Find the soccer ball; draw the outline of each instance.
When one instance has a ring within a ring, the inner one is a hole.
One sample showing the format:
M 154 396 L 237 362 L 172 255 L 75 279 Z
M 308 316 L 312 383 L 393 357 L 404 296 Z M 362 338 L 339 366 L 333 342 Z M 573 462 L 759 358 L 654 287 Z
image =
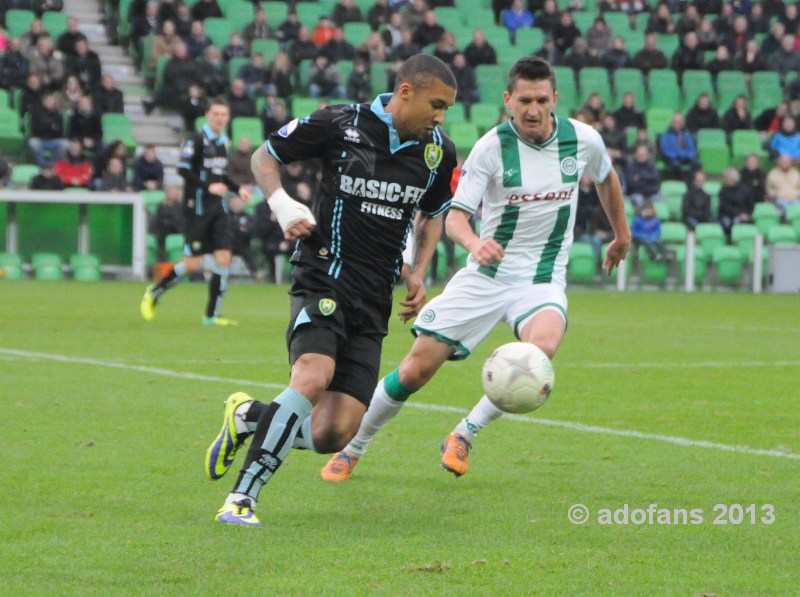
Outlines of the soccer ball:
M 504 412 L 517 414 L 530 412 L 542 406 L 547 400 L 554 385 L 554 371 L 550 360 L 544 352 L 532 343 L 512 342 L 498 348 L 487 358 L 482 370 L 482 380 L 484 391 L 493 404 Z

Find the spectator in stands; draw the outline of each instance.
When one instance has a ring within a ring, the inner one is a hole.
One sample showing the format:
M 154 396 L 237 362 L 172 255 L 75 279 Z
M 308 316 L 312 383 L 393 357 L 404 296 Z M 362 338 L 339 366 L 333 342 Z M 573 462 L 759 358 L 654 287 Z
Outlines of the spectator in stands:
M 80 140 L 75 139 L 70 141 L 64 156 L 55 162 L 54 171 L 61 179 L 65 186 L 70 187 L 87 187 L 91 180 L 92 176 L 92 162 L 83 155 L 82 145 Z
M 200 74 L 197 62 L 190 57 L 186 43 L 181 42 L 176 44 L 172 58 L 168 61 L 164 69 L 162 86 L 150 100 L 144 99 L 143 104 L 146 113 L 150 114 L 155 106 L 177 106 L 185 102 L 190 85 L 194 85 L 199 79 Z
M 717 111 L 711 104 L 711 99 L 708 93 L 703 92 L 697 97 L 693 105 L 687 113 L 685 120 L 685 127 L 691 134 L 696 134 L 699 129 L 706 128 L 721 128 L 721 122 Z
M 573 42 L 571 51 L 568 52 L 564 60 L 564 66 L 569 66 L 577 76 L 581 69 L 585 67 L 595 67 L 601 65 L 600 59 L 589 53 L 587 45 L 585 41 L 582 37 L 578 37 Z
M 102 174 L 107 170 L 109 162 L 113 158 L 118 158 L 122 165 L 123 171 L 127 172 L 127 148 L 121 140 L 114 140 L 107 145 L 100 151 L 95 154 L 92 167 L 93 175 L 92 187 L 95 188 L 99 185 Z
M 734 100 L 729 108 L 722 117 L 721 126 L 726 132 L 729 143 L 734 130 L 746 130 L 753 129 L 753 123 L 752 116 L 749 109 L 746 96 L 740 94 Z
M 289 44 L 299 38 L 299 32 L 302 26 L 298 19 L 296 11 L 291 7 L 286 18 L 282 24 L 278 28 L 275 32 L 275 38 L 281 43 L 284 48 Z
M 782 120 L 780 129 L 772 136 L 769 145 L 769 150 L 773 156 L 782 155 L 788 155 L 792 161 L 800 163 L 800 131 L 797 130 L 797 122 L 793 116 L 787 115 Z
M 288 112 L 284 103 L 278 100 L 273 96 L 268 96 L 263 109 L 260 115 L 262 122 L 264 138 L 273 132 L 279 130 L 286 124 L 291 121 L 291 117 Z
M 421 48 L 425 48 L 430 45 L 438 42 L 441 37 L 446 31 L 437 21 L 437 17 L 435 11 L 431 10 L 426 10 L 423 22 L 416 26 L 413 30 L 413 42 Z
M 720 72 L 726 70 L 733 70 L 735 66 L 734 62 L 729 53 L 727 46 L 723 45 L 719 45 L 716 49 L 715 57 L 705 65 L 705 69 L 711 74 L 713 83 L 716 88 L 717 78 Z
M 284 239 L 283 232 L 278 223 L 277 218 L 272 212 L 266 199 L 256 204 L 254 215 L 254 234 L 259 240 L 266 267 L 266 281 L 273 283 L 282 278 L 282 272 L 276 271 L 276 262 L 279 255 L 287 256 L 291 253 L 293 245 Z
M 394 61 L 404 61 L 412 56 L 421 52 L 422 48 L 413 41 L 411 30 L 403 30 L 401 43 L 393 49 L 391 56 Z
M 89 48 L 88 41 L 84 39 L 78 39 L 75 44 L 75 55 L 67 59 L 67 72 L 78 76 L 84 88 L 90 93 L 99 87 L 102 75 L 100 57 Z
M 195 20 L 192 22 L 190 34 L 184 40 L 186 44 L 189 55 L 192 59 L 197 59 L 204 54 L 205 49 L 213 45 L 213 42 L 210 37 L 205 34 L 204 26 L 202 21 Z
M 168 261 L 165 246 L 166 237 L 171 234 L 183 234 L 185 224 L 181 194 L 181 187 L 170 185 L 165 188 L 165 198 L 160 202 L 151 220 L 150 229 L 157 241 L 158 260 L 162 262 Z
M 694 230 L 699 223 L 711 222 L 711 197 L 704 189 L 704 185 L 706 181 L 706 174 L 701 170 L 697 170 L 688 186 L 686 193 L 683 195 L 681 209 L 681 219 L 688 229 Z
M 432 55 L 438 58 L 447 64 L 452 64 L 453 56 L 460 51 L 459 50 L 452 32 L 445 31 L 436 43 Z
M 708 51 L 715 50 L 719 45 L 719 36 L 715 29 L 712 21 L 707 18 L 703 18 L 696 33 L 698 38 L 698 44 L 703 51 Z
M 297 40 L 290 46 L 289 55 L 292 64 L 296 67 L 304 60 L 312 60 L 317 56 L 319 51 L 317 46 L 311 39 L 309 29 L 303 25 L 299 30 Z
M 234 151 L 229 154 L 227 170 L 228 177 L 240 186 L 247 185 L 251 186 L 255 185 L 255 179 L 250 165 L 250 161 L 253 151 L 251 140 L 247 137 L 240 138 Z
M 154 145 L 148 143 L 140 156 L 134 161 L 133 188 L 137 191 L 162 189 L 164 180 L 164 169 L 163 164 L 157 156 L 156 150 Z
M 617 125 L 620 129 L 625 130 L 630 127 L 641 129 L 646 128 L 644 113 L 635 106 L 635 95 L 629 91 L 624 93 L 620 107 L 613 114 Z
M 766 174 L 761 167 L 760 163 L 759 156 L 755 154 L 749 154 L 746 158 L 744 165 L 740 170 L 741 179 L 743 184 L 750 189 L 755 203 L 763 202 L 766 197 Z
M 318 183 L 317 177 L 319 170 L 311 167 L 308 162 L 294 162 L 287 165 L 281 169 L 281 185 L 290 195 L 308 206 L 311 205 L 313 198 L 317 191 Z
M 197 119 L 204 116 L 208 106 L 208 99 L 205 88 L 199 84 L 194 83 L 189 86 L 187 96 L 180 108 L 185 130 L 193 130 L 197 128 L 196 123 Z
M 668 177 L 689 180 L 693 174 L 700 166 L 698 159 L 696 147 L 691 135 L 685 128 L 683 114 L 675 113 L 672 118 L 669 128 L 659 136 L 659 149 L 667 167 Z
M 182 4 L 181 0 L 167 0 L 159 2 L 159 11 L 158 15 L 159 21 L 162 25 L 165 21 L 170 20 L 174 21 L 177 17 L 178 11 L 178 4 Z
M 8 163 L 4 156 L 0 155 L 0 188 L 7 186 L 11 178 L 11 168 Z
M 475 71 L 469 66 L 463 53 L 458 52 L 454 55 L 450 70 L 452 71 L 457 83 L 457 88 L 456 101 L 463 103 L 467 106 L 482 101 L 477 86 Z
M 124 166 L 119 158 L 113 157 L 109 160 L 106 168 L 98 179 L 94 190 L 98 191 L 113 192 L 111 191 L 122 192 L 127 191 L 129 187 Z
M 243 210 L 243 201 L 237 194 L 230 198 L 228 203 L 229 209 L 228 215 L 233 239 L 231 251 L 232 255 L 240 257 L 248 270 L 251 276 L 256 277 L 257 268 L 252 249 L 252 241 L 255 231 L 255 224 L 253 216 Z
M 30 54 L 30 72 L 40 76 L 43 86 L 52 90 L 56 90 L 60 86 L 66 71 L 63 56 L 60 52 L 55 52 L 52 43 L 52 38 L 48 35 L 44 35 L 38 39 L 35 47 Z
M 631 226 L 631 232 L 634 262 L 638 261 L 640 247 L 644 248 L 650 260 L 658 262 L 666 261 L 668 255 L 666 248 L 661 241 L 661 221 L 651 201 L 645 201 L 636 211 Z
M 675 32 L 682 36 L 684 36 L 688 31 L 696 32 L 699 28 L 702 18 L 696 6 L 691 4 L 689 4 L 683 11 L 683 13 L 678 20 L 675 27 Z
M 477 28 L 472 32 L 472 40 L 463 51 L 469 67 L 476 68 L 480 65 L 486 64 L 491 65 L 497 64 L 497 57 L 495 49 L 487 42 L 483 29 Z
M 582 36 L 582 32 L 576 27 L 571 11 L 564 11 L 561 15 L 561 20 L 553 35 L 555 44 L 559 51 L 565 54 L 573 45 L 576 39 Z
M 174 55 L 175 45 L 181 42 L 181 38 L 178 36 L 175 25 L 173 21 L 166 21 L 162 24 L 160 34 L 154 36 L 149 59 L 151 69 L 156 69 L 161 58 L 166 56 L 168 57 Z
M 19 106 L 20 116 L 24 119 L 25 115 L 29 113 L 34 106 L 39 106 L 46 91 L 41 82 L 41 78 L 35 74 L 29 74 L 26 79 L 26 83 L 21 92 L 19 102 Z
M 721 10 L 722 10 L 723 0 L 695 0 L 693 5 L 697 6 L 699 12 L 703 15 L 715 15 L 720 14 Z
M 388 23 L 381 32 L 381 36 L 387 48 L 390 52 L 402 43 L 402 33 L 404 29 L 402 23 L 402 16 L 399 12 L 395 12 L 391 16 Z
M 553 35 L 561 20 L 561 13 L 555 0 L 544 0 L 541 11 L 535 18 L 535 26 L 541 29 L 544 33 Z
M 659 189 L 660 183 L 660 177 L 658 169 L 653 162 L 650 152 L 646 146 L 640 146 L 635 149 L 633 159 L 624 172 L 626 199 L 635 207 L 639 207 L 647 201 L 660 201 Z
M 770 18 L 764 14 L 763 5 L 759 2 L 754 2 L 750 7 L 750 11 L 746 18 L 748 28 L 748 32 L 750 36 L 766 34 L 769 32 Z
M 542 58 L 548 61 L 553 66 L 560 66 L 564 64 L 564 57 L 561 51 L 556 47 L 555 42 L 552 36 L 548 34 L 544 34 L 543 40 L 541 49 L 534 53 L 534 55 Z
M 368 62 L 360 58 L 354 61 L 353 67 L 346 84 L 346 93 L 347 97 L 360 103 L 369 101 L 373 97 L 368 66 Z
M 191 34 L 191 26 L 193 21 L 189 7 L 184 3 L 182 2 L 177 5 L 176 12 L 176 16 L 172 20 L 174 21 L 177 34 L 184 40 Z
M 242 39 L 250 52 L 254 40 L 276 39 L 276 33 L 267 21 L 268 14 L 264 8 L 258 7 L 254 14 L 254 20 L 245 27 L 242 32 Z
M 745 15 L 740 15 L 734 18 L 733 26 L 730 30 L 721 36 L 720 43 L 728 48 L 731 55 L 737 55 L 743 51 L 746 44 L 752 37 L 748 29 L 748 21 Z
M 22 34 L 21 38 L 22 51 L 30 56 L 31 52 L 35 48 L 40 38 L 45 37 L 50 37 L 50 34 L 45 30 L 41 19 L 35 19 L 30 23 L 28 31 Z
M 366 20 L 374 32 L 378 32 L 381 28 L 389 23 L 392 15 L 394 12 L 389 5 L 389 0 L 376 0 L 376 2 L 371 6 L 366 15 Z
M 82 149 L 87 152 L 97 152 L 102 146 L 102 140 L 103 134 L 101 118 L 100 114 L 95 110 L 91 98 L 87 95 L 83 95 L 78 101 L 71 114 L 69 121 L 68 136 L 72 139 L 78 139 L 82 145 Z
M 252 98 L 261 97 L 267 78 L 267 71 L 263 54 L 259 53 L 253 53 L 250 57 L 248 63 L 239 68 L 238 77 L 244 81 L 246 86 L 248 95 Z
M 228 42 L 223 49 L 222 54 L 223 61 L 226 63 L 235 58 L 247 58 L 249 55 L 249 51 L 242 39 L 241 34 L 237 31 L 235 31 L 230 34 Z
M 204 50 L 202 58 L 198 60 L 199 81 L 203 86 L 209 96 L 214 97 L 222 94 L 226 91 L 229 82 L 227 65 L 223 62 L 221 52 L 217 46 L 211 45 Z
M 85 34 L 80 31 L 79 22 L 75 17 L 71 16 L 67 18 L 66 29 L 58 38 L 56 44 L 57 48 L 67 56 L 71 56 L 75 55 L 75 43 L 80 39 L 86 40 Z
M 293 94 L 293 88 L 291 80 L 292 72 L 292 65 L 287 54 L 281 50 L 275 56 L 273 60 L 267 68 L 267 75 L 265 89 L 266 94 L 288 99 Z
M 774 167 L 769 172 L 766 177 L 766 199 L 776 205 L 783 215 L 785 215 L 787 207 L 791 204 L 797 203 L 800 199 L 800 171 L 797 167 L 793 165 L 791 156 L 784 154 L 779 156 Z
M 512 4 L 512 0 L 491 0 L 491 6 L 494 16 L 494 21 L 496 25 L 501 25 L 501 17 L 504 11 L 510 8 Z
M 782 102 L 773 108 L 767 108 L 754 119 L 754 126 L 756 130 L 762 133 L 762 137 L 769 134 L 777 132 L 780 129 L 783 118 L 792 114 L 789 103 L 787 102 Z
M 605 113 L 602 117 L 601 125 L 599 132 L 605 144 L 608 153 L 615 167 L 623 172 L 626 164 L 627 140 L 625 130 L 617 126 L 615 117 L 610 113 Z
M 60 159 L 67 147 L 67 142 L 65 138 L 62 115 L 57 106 L 55 97 L 49 93 L 45 93 L 39 102 L 30 106 L 30 135 L 27 143 L 30 154 L 34 162 L 41 167 L 45 163 Z
M 336 64 L 330 62 L 327 56 L 319 55 L 309 67 L 308 76 L 309 85 L 308 90 L 309 97 L 315 98 L 322 97 L 333 97 L 342 99 L 346 97 L 345 89 L 342 83 L 340 70 Z
M 224 15 L 219 5 L 216 0 L 199 0 L 192 5 L 191 13 L 192 19 L 196 21 L 203 21 L 208 17 L 222 18 Z
M 800 26 L 800 11 L 797 5 L 792 3 L 785 3 L 783 14 L 778 15 L 778 19 L 784 26 L 787 32 L 796 32 Z
M 340 0 L 334 7 L 332 13 L 332 20 L 335 26 L 340 28 L 344 26 L 345 23 L 352 22 L 364 22 L 364 18 L 360 9 L 355 3 L 354 0 Z
M 745 73 L 748 86 L 751 81 L 753 72 L 769 70 L 766 58 L 759 48 L 757 40 L 751 38 L 746 44 L 744 52 L 737 56 L 733 66 L 729 68 Z
M 367 66 L 374 63 L 381 63 L 388 60 L 388 50 L 381 35 L 377 31 L 372 31 L 365 41 L 358 47 L 357 53 L 360 58 L 366 61 Z
M 330 62 L 337 62 L 341 60 L 353 60 L 356 54 L 356 50 L 355 46 L 345 39 L 343 29 L 337 27 L 334 32 L 334 37 L 325 44 L 320 50 L 320 54 L 326 55 Z
M 666 56 L 657 46 L 657 38 L 655 34 L 650 33 L 645 35 L 644 48 L 637 52 L 634 57 L 632 62 L 632 66 L 642 71 L 645 78 L 652 69 L 661 69 L 667 67 L 668 61 Z
M 742 184 L 740 174 L 735 168 L 729 167 L 723 173 L 723 185 L 719 193 L 719 220 L 730 243 L 730 232 L 734 225 L 742 223 L 753 223 L 752 215 L 755 203 L 749 188 Z
M 651 14 L 646 25 L 645 34 L 649 33 L 666 34 L 675 33 L 675 27 L 668 4 L 661 2 Z
M 509 32 L 510 40 L 514 43 L 516 36 L 516 32 L 520 29 L 533 27 L 535 20 L 533 14 L 523 6 L 522 0 L 513 0 L 511 7 L 502 14 L 503 25 Z
M 779 73 L 782 82 L 784 82 L 787 74 L 800 72 L 800 51 L 795 50 L 795 39 L 794 35 L 788 34 L 783 36 L 780 49 L 772 54 L 768 57 L 768 65 L 770 69 Z
M 63 182 L 59 176 L 53 171 L 53 164 L 50 160 L 42 162 L 40 172 L 32 178 L 29 184 L 29 190 L 63 190 L 65 187 Z
M 333 39 L 335 35 L 335 29 L 329 15 L 323 13 L 319 18 L 317 25 L 311 35 L 311 40 L 319 49 L 329 41 Z
M 585 37 L 589 51 L 593 56 L 602 56 L 605 52 L 611 48 L 613 34 L 605 19 L 601 16 L 597 16 L 594 20 L 592 25 L 587 31 Z
M 768 59 L 773 54 L 781 49 L 783 37 L 786 33 L 785 27 L 781 22 L 777 21 L 772 24 L 768 37 L 764 38 L 761 44 L 761 53 Z
M 256 117 L 255 101 L 248 95 L 246 85 L 243 79 L 237 77 L 232 80 L 230 86 L 227 98 L 230 110 L 231 120 L 240 117 Z
M 618 68 L 622 68 L 631 66 L 632 60 L 630 55 L 625 46 L 625 39 L 621 36 L 617 36 L 611 41 L 611 46 L 602 56 L 601 65 L 612 73 Z
M 18 37 L 13 37 L 8 40 L 8 44 L 6 50 L 0 57 L 0 88 L 8 89 L 17 88 L 23 88 L 29 72 L 29 63 L 28 58 L 21 52 L 21 41 Z
M 145 37 L 158 34 L 161 23 L 159 17 L 159 2 L 151 0 L 146 3 L 145 13 L 131 20 L 129 27 L 129 37 L 132 44 L 141 52 L 142 46 L 142 39 Z
M 92 97 L 95 108 L 100 114 L 113 113 L 124 113 L 124 97 L 121 91 L 115 87 L 115 82 L 112 74 L 104 74 L 101 79 L 101 84 L 94 92 Z
M 76 106 L 78 101 L 86 92 L 81 82 L 76 75 L 72 74 L 65 78 L 60 90 L 54 94 L 56 98 L 59 111 L 63 113 L 70 113 Z
M 583 121 L 598 129 L 607 113 L 607 110 L 601 95 L 596 92 L 592 92 L 587 98 L 585 102 L 580 108 L 579 112 L 584 115 Z
M 671 68 L 677 71 L 679 80 L 682 80 L 682 75 L 685 70 L 702 70 L 704 66 L 704 54 L 699 46 L 697 36 L 695 32 L 689 32 L 683 38 L 681 44 L 673 55 L 671 62 Z

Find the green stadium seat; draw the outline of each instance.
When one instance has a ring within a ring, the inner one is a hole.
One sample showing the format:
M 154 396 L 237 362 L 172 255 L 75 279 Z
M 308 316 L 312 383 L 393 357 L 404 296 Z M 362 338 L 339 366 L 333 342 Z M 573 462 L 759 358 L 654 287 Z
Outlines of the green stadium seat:
M 716 103 L 713 84 L 710 73 L 704 70 L 694 70 L 690 69 L 683 72 L 682 80 L 683 100 L 683 112 L 689 110 L 695 102 L 698 96 L 705 93 L 710 96 L 712 103 Z
M 707 258 L 702 248 L 695 246 L 694 273 L 694 281 L 697 287 L 702 287 L 706 277 L 707 271 Z M 676 261 L 678 265 L 678 274 L 682 283 L 685 276 L 685 260 L 686 246 L 675 246 L 673 249 L 676 255 Z
M 657 47 L 670 59 L 678 48 L 680 43 L 680 39 L 679 35 L 675 33 L 662 34 L 656 33 L 657 41 Z
M 734 130 L 731 136 L 732 165 L 737 168 L 742 168 L 748 155 L 755 154 L 759 157 L 762 168 L 769 168 L 769 155 L 767 151 L 762 148 L 762 142 L 758 132 L 754 130 Z
M 662 133 L 666 131 L 669 126 L 674 113 L 673 109 L 660 107 L 650 107 L 645 113 L 647 128 L 649 137 L 654 141 Z
M 239 141 L 245 136 L 249 139 L 252 147 L 257 147 L 264 143 L 263 128 L 263 124 L 260 118 L 256 117 L 236 117 L 231 122 L 231 140 L 234 147 L 238 146 Z
M 764 109 L 776 107 L 783 99 L 783 91 L 779 74 L 774 71 L 757 71 L 752 74 L 751 85 L 753 92 L 753 102 L 751 110 L 754 115 L 759 115 Z
M 543 42 L 543 31 L 539 28 L 525 28 L 517 31 L 515 43 L 516 50 L 518 53 L 533 54 L 541 49 Z
M 726 110 L 733 102 L 738 95 L 742 95 L 749 97 L 745 76 L 743 72 L 732 70 L 723 70 L 718 74 L 717 81 L 717 90 L 718 98 L 717 105 L 720 110 Z
M 269 64 L 280 50 L 279 42 L 277 40 L 267 39 L 261 39 L 252 41 L 251 54 L 258 53 L 263 54 L 266 64 Z
M 626 92 L 634 93 L 635 103 L 640 109 L 647 105 L 647 95 L 645 86 L 643 76 L 640 70 L 633 68 L 619 68 L 613 72 L 613 84 L 615 100 L 613 104 L 613 108 L 618 108 L 621 104 L 622 98 Z
M 580 70 L 578 75 L 579 91 L 579 102 L 584 103 L 590 95 L 597 92 L 601 97 L 606 107 L 612 106 L 614 100 L 609 79 L 608 70 L 602 67 L 585 67 Z
M 683 195 L 665 195 L 667 196 L 662 196 L 664 201 L 668 207 L 670 215 L 670 220 L 677 221 L 681 221 L 683 215 L 682 211 L 683 201 Z
M 131 119 L 123 113 L 106 113 L 101 116 L 103 135 L 103 143 L 108 144 L 115 140 L 121 140 L 126 147 L 131 156 L 137 145 L 133 135 L 133 128 Z
M 485 101 L 490 102 L 496 98 L 499 103 L 500 95 L 499 90 L 505 89 L 507 77 L 507 69 L 500 65 L 479 65 L 476 69 L 476 77 L 478 90 L 481 98 Z
M 450 126 L 455 123 L 467 122 L 467 118 L 464 104 L 460 103 L 456 103 L 447 109 L 443 126 L 445 132 L 449 134 Z
M 228 42 L 231 32 L 235 30 L 233 24 L 229 19 L 222 17 L 209 17 L 204 20 L 204 29 L 205 33 L 213 42 L 220 49 L 224 47 Z
M 666 202 L 660 201 L 656 201 L 652 203 L 657 216 L 662 222 L 666 222 L 671 218 L 670 209 Z
M 670 263 L 665 260 L 655 260 L 651 259 L 645 247 L 640 245 L 638 253 L 639 279 L 640 286 L 645 283 L 657 285 L 663 287 L 665 286 L 670 273 Z
M 0 281 L 21 280 L 24 276 L 23 266 L 21 256 L 17 253 L 0 252 L 0 268 L 3 272 L 3 276 L 0 276 Z
M 731 230 L 731 238 L 733 246 L 737 247 L 745 258 L 746 262 L 751 263 L 754 250 L 754 239 L 759 233 L 758 227 L 754 224 L 741 223 L 733 226 Z
M 467 28 L 464 20 L 462 11 L 456 7 L 444 7 L 436 7 L 437 23 L 458 37 L 458 33 L 462 32 Z M 458 40 L 462 45 L 466 45 L 466 40 Z
M 32 178 L 39 173 L 39 166 L 32 164 L 17 164 L 12 167 L 11 181 L 13 186 L 17 188 L 27 188 Z
M 755 205 L 753 213 L 753 219 L 755 224 L 758 228 L 762 235 L 767 236 L 769 229 L 776 225 L 780 224 L 780 213 L 775 204 L 768 202 L 760 202 Z
M 687 226 L 681 222 L 672 222 L 668 221 L 661 224 L 661 242 L 670 248 L 685 245 L 687 237 Z
M 628 14 L 621 12 L 616 12 L 606 11 L 603 15 L 604 19 L 609 27 L 611 28 L 613 36 L 620 36 L 624 33 L 630 31 L 630 20 Z
M 652 69 L 648 76 L 648 108 L 656 108 L 665 109 L 674 112 L 681 110 L 682 102 L 681 92 L 675 71 L 670 69 Z M 649 121 L 648 128 L 650 128 Z
M 154 90 L 159 91 L 163 85 L 163 74 L 166 66 L 170 59 L 170 56 L 162 56 L 158 61 L 156 67 L 154 85 Z
M 497 28 L 494 24 L 494 17 L 490 2 L 480 7 L 469 5 L 468 10 L 464 11 L 464 16 L 465 22 L 469 29 L 481 28 L 485 30 L 492 28 Z M 461 4 L 460 9 L 465 7 Z
M 28 31 L 32 22 L 36 17 L 35 13 L 31 10 L 11 8 L 7 11 L 5 17 L 6 27 L 6 31 L 8 38 L 16 37 L 20 37 Z
M 794 227 L 788 224 L 778 224 L 769 228 L 766 235 L 767 241 L 769 245 L 792 245 L 798 243 L 798 237 Z
M 498 57 L 505 53 L 513 53 L 514 49 L 511 43 L 508 30 L 504 27 L 494 25 L 494 18 L 492 17 L 478 25 L 473 25 L 476 27 L 481 27 L 484 31 L 487 41 L 495 48 Z
M 588 30 L 592 25 L 597 15 L 592 11 L 577 11 L 572 13 L 575 25 L 582 33 L 585 36 Z
M 57 281 L 63 279 L 62 260 L 59 254 L 42 252 L 32 254 L 32 266 L 34 273 L 35 280 Z
M 159 205 L 163 200 L 166 193 L 162 190 L 157 189 L 153 190 L 145 190 L 141 192 L 145 206 L 151 213 L 155 212 Z
M 597 260 L 592 247 L 589 243 L 583 242 L 574 242 L 570 249 L 567 273 L 568 280 L 571 282 L 593 282 L 597 273 Z
M 477 127 L 474 123 L 468 122 L 456 122 L 451 125 L 448 135 L 455 145 L 458 155 L 466 157 L 479 138 L 479 132 Z
M 51 35 L 52 39 L 57 41 L 60 36 L 67 30 L 67 20 L 68 16 L 65 12 L 57 11 L 48 11 L 43 13 L 42 18 L 42 23 L 45 30 Z
M 238 31 L 242 31 L 247 25 L 253 21 L 254 9 L 253 4 L 245 0 L 225 0 L 219 2 L 220 7 L 226 19 L 230 21 L 233 30 Z
M 707 174 L 722 174 L 730 163 L 730 152 L 727 141 L 725 131 L 721 129 L 712 129 L 704 128 L 697 131 L 697 140 L 698 154 L 704 170 Z
M 77 281 L 100 281 L 102 277 L 99 258 L 93 254 L 74 254 L 70 256 L 70 268 L 72 272 L 73 279 Z
M 319 106 L 320 100 L 316 98 L 300 97 L 293 97 L 291 102 L 292 113 L 293 117 L 298 118 L 306 116 L 317 110 Z
M 718 223 L 699 223 L 695 229 L 695 234 L 696 244 L 703 249 L 703 251 L 707 256 L 711 256 L 716 248 L 726 244 L 726 237 L 722 226 Z
M 168 260 L 174 263 L 180 261 L 184 255 L 184 247 L 185 243 L 183 234 L 169 234 L 165 239 L 165 252 L 166 250 Z
M 712 257 L 712 262 L 714 266 L 714 285 L 721 284 L 730 285 L 738 287 L 741 283 L 743 278 L 743 270 L 744 260 L 742 255 L 738 248 L 734 246 L 718 246 L 713 250 Z
M 287 3 L 276 0 L 271 0 L 260 3 L 267 13 L 267 23 L 274 28 L 279 27 L 286 19 L 289 8 Z
M 795 202 L 787 206 L 785 217 L 787 224 L 792 225 L 800 239 L 800 203 Z
M 229 60 L 228 65 L 228 73 L 229 79 L 232 79 L 238 77 L 241 70 L 244 67 L 249 63 L 249 59 L 245 57 L 237 57 Z
M 490 102 L 481 102 L 470 105 L 470 121 L 477 125 L 481 136 L 496 126 L 500 116 L 500 110 L 497 104 Z
M 0 153 L 7 155 L 12 155 L 17 157 L 21 157 L 25 149 L 26 138 L 20 130 L 19 121 L 19 117 L 16 111 L 9 108 L 0 106 Z
M 365 41 L 369 36 L 371 32 L 371 26 L 365 22 L 349 22 L 344 24 L 343 31 L 345 40 L 357 47 Z

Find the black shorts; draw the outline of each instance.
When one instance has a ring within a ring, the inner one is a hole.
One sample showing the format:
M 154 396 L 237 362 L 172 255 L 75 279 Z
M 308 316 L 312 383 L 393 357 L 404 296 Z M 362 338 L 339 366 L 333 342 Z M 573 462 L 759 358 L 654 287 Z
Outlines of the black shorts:
M 189 248 L 191 255 L 197 256 L 212 253 L 216 250 L 233 250 L 233 232 L 228 217 L 218 200 L 214 200 L 219 203 L 201 215 L 196 214 L 196 210 L 187 206 L 185 210 L 185 230 L 184 235 L 186 244 Z
M 298 284 L 298 272 L 294 271 L 295 283 L 291 292 L 291 318 L 286 334 L 290 363 L 294 363 L 301 355 L 309 353 L 323 354 L 334 359 L 336 363 L 334 376 L 327 390 L 349 394 L 368 407 L 378 380 L 382 343 L 391 310 L 391 302 L 382 305 L 358 300 L 341 303 L 335 291 L 317 288 L 307 290 Z

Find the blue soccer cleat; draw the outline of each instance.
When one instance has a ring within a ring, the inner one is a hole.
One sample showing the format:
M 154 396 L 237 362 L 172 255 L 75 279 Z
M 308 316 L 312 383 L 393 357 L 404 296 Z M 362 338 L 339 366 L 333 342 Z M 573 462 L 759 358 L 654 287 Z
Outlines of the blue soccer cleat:
M 208 448 L 205 461 L 206 476 L 211 480 L 216 480 L 224 476 L 233 462 L 236 452 L 244 444 L 244 437 L 240 439 L 235 426 L 235 411 L 241 405 L 254 399 L 241 391 L 229 396 L 225 402 L 223 425 L 221 431 Z
M 228 504 L 222 507 L 215 516 L 215 521 L 225 524 L 230 524 L 243 526 L 256 527 L 263 526 L 255 514 L 252 506 L 252 502 L 248 499 L 244 499 L 239 501 Z

